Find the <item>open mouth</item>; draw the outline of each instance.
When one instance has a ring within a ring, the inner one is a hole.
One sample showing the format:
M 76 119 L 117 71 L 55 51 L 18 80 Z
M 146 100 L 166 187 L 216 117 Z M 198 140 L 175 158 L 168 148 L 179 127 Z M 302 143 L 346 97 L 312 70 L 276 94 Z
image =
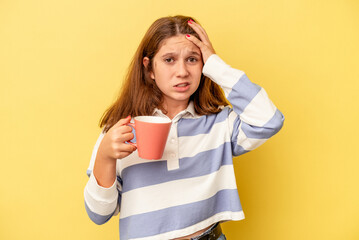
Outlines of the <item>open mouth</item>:
M 189 85 L 189 83 L 181 83 L 174 86 L 175 87 L 185 87 Z
M 187 82 L 182 82 L 184 83 L 180 83 L 176 85 L 174 85 L 174 89 L 178 92 L 185 92 L 189 90 L 190 88 L 190 84 Z

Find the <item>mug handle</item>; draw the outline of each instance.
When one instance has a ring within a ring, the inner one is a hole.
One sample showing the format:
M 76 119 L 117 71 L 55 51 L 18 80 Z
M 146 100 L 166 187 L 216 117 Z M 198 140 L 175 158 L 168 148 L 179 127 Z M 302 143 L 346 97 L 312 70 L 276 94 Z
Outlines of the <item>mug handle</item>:
M 137 143 L 132 142 L 130 141 L 126 141 L 127 143 L 136 147 L 137 149 Z M 135 129 L 135 124 L 130 122 L 131 123 L 127 123 L 126 125 L 131 127 Z

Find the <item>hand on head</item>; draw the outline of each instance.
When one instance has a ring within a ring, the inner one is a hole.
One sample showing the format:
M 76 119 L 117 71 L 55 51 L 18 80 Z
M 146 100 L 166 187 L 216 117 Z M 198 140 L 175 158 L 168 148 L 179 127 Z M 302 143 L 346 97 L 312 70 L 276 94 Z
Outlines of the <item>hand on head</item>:
M 203 28 L 203 27 L 196 23 L 192 20 L 189 20 L 188 23 L 189 27 L 190 25 L 194 31 L 199 35 L 200 39 L 199 39 L 192 35 L 188 34 L 186 35 L 186 39 L 187 39 L 193 43 L 200 48 L 202 54 L 203 62 L 205 63 L 209 57 L 213 54 L 215 54 L 215 52 L 214 50 L 207 34 Z

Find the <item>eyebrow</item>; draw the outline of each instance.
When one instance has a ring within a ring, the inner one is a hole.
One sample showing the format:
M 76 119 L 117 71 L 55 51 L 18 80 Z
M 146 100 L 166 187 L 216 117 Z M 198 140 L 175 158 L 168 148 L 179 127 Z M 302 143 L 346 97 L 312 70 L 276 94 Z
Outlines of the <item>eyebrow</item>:
M 162 55 L 162 57 L 164 57 L 168 56 L 173 55 L 177 56 L 178 54 L 174 52 L 169 52 Z M 190 50 L 189 55 L 195 55 L 199 56 L 201 55 L 197 52 L 195 51 L 191 51 Z

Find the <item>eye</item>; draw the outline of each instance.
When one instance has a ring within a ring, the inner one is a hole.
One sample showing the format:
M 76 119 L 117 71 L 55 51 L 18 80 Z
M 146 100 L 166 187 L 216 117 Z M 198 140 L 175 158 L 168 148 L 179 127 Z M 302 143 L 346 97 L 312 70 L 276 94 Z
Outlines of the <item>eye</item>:
M 174 59 L 172 58 L 167 58 L 163 60 L 166 61 L 164 62 L 170 63 L 174 61 Z
M 197 62 L 198 61 L 197 58 L 193 57 L 189 57 L 188 60 L 190 62 Z

